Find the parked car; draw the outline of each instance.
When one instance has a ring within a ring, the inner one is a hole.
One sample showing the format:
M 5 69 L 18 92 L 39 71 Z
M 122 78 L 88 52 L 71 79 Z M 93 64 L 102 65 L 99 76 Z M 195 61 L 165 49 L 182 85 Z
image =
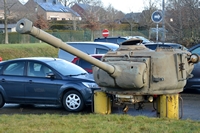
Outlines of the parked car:
M 56 104 L 61 105 L 68 111 L 80 111 L 87 105 L 91 105 L 91 98 L 94 90 L 100 89 L 94 80 L 88 78 L 88 74 L 85 70 L 78 66 L 72 63 L 62 59 L 57 58 L 39 57 L 32 57 L 28 58 L 21 58 L 10 60 L 0 62 L 0 107 L 3 107 L 5 103 L 30 104 Z
M 148 39 L 142 36 L 129 36 L 129 38 L 136 38 L 141 39 L 143 44 L 149 43 L 153 43 L 153 41 L 151 41 Z
M 164 43 L 158 42 L 157 43 L 155 42 L 151 43 L 153 42 L 149 43 L 145 43 L 144 45 L 148 48 L 152 50 L 154 50 L 159 47 L 166 48 L 173 48 L 178 49 L 189 50 L 187 48 L 180 44 L 174 43 L 166 43 L 168 42 Z
M 146 47 L 152 50 L 154 50 L 158 47 L 171 48 L 177 48 L 181 49 L 182 48 L 187 50 L 188 49 L 183 46 L 179 44 L 173 43 L 163 43 L 165 44 L 159 43 L 147 43 L 143 45 L 147 46 Z M 92 73 L 92 64 L 91 64 L 88 62 L 84 60 L 77 57 L 76 57 L 72 60 L 72 64 L 73 63 L 81 67 L 87 71 L 87 72 Z M 104 54 L 91 54 L 91 56 L 100 60 L 101 60 L 101 59 Z M 132 43 L 127 43 L 125 44 L 129 45 Z M 123 43 L 122 44 L 123 46 Z
M 116 51 L 114 50 L 118 49 L 119 45 L 111 43 L 103 42 L 68 42 L 66 43 L 73 47 L 80 50 L 81 51 L 88 54 L 104 54 L 108 52 L 109 50 Z M 62 59 L 64 59 L 71 62 L 74 58 L 75 56 L 61 49 L 60 49 L 58 53 L 58 57 Z
M 98 38 L 94 39 L 94 42 L 105 42 L 114 43 L 119 45 L 123 42 L 129 39 L 129 37 L 101 37 L 103 38 Z
M 187 92 L 195 92 L 200 93 L 200 62 L 196 64 L 194 64 L 194 68 L 191 74 L 193 75 L 193 77 L 188 79 L 187 82 L 186 86 L 184 87 L 184 91 Z M 198 44 L 188 49 L 188 51 L 190 51 L 192 53 L 198 54 L 200 57 L 200 44 Z
M 114 43 L 120 45 L 127 40 L 128 40 L 132 38 L 136 38 L 141 39 L 143 44 L 151 42 L 153 42 L 149 40 L 142 36 L 126 36 L 124 37 L 111 37 L 97 38 L 93 41 L 96 42 L 107 42 Z
M 92 64 L 78 57 L 75 57 L 72 62 L 73 63 L 81 67 L 89 73 L 92 73 Z M 101 59 L 104 54 L 93 54 L 89 55 L 99 60 L 101 60 Z

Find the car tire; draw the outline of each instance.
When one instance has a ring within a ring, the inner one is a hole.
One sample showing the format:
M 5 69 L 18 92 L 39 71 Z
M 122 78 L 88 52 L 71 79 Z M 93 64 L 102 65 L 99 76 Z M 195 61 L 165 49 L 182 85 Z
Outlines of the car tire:
M 84 102 L 82 97 L 80 93 L 76 91 L 72 90 L 73 91 L 68 91 L 68 92 L 64 94 L 63 99 L 63 105 L 66 110 L 71 112 L 72 111 L 76 112 L 81 111 L 84 107 Z
M 4 106 L 5 102 L 3 97 L 1 93 L 0 94 L 0 108 L 2 108 Z

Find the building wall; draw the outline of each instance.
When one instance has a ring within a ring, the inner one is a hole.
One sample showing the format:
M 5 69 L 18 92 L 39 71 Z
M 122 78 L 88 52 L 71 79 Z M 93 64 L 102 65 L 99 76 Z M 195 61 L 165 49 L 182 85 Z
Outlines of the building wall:
M 46 11 L 42 8 L 35 2 L 33 1 L 35 0 L 30 0 L 24 5 L 30 10 L 28 11 L 32 12 L 32 19 L 37 19 L 36 16 L 36 15 L 40 15 L 44 17 L 46 20 L 50 20 L 54 19 L 59 20 L 77 20 L 80 18 L 78 17 L 74 17 L 71 12 L 56 12 Z
M 53 12 L 47 12 L 46 15 L 47 20 L 54 20 L 52 19 L 61 20 L 73 20 L 72 14 L 71 13 L 67 13 Z

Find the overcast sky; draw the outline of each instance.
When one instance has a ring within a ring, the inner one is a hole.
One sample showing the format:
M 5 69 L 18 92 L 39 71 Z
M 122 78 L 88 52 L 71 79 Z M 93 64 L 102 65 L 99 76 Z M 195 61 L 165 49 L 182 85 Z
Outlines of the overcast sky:
M 104 6 L 108 6 L 110 4 L 116 9 L 121 11 L 125 13 L 136 12 L 142 12 L 143 8 L 144 10 L 143 0 L 102 0 L 102 1 L 104 5 Z

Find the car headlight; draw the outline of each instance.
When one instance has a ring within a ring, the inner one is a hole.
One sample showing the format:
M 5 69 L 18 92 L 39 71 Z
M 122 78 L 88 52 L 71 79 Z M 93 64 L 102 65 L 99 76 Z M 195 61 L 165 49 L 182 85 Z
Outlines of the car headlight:
M 82 82 L 83 84 L 84 85 L 89 88 L 99 88 L 99 86 L 95 83 L 86 82 Z

